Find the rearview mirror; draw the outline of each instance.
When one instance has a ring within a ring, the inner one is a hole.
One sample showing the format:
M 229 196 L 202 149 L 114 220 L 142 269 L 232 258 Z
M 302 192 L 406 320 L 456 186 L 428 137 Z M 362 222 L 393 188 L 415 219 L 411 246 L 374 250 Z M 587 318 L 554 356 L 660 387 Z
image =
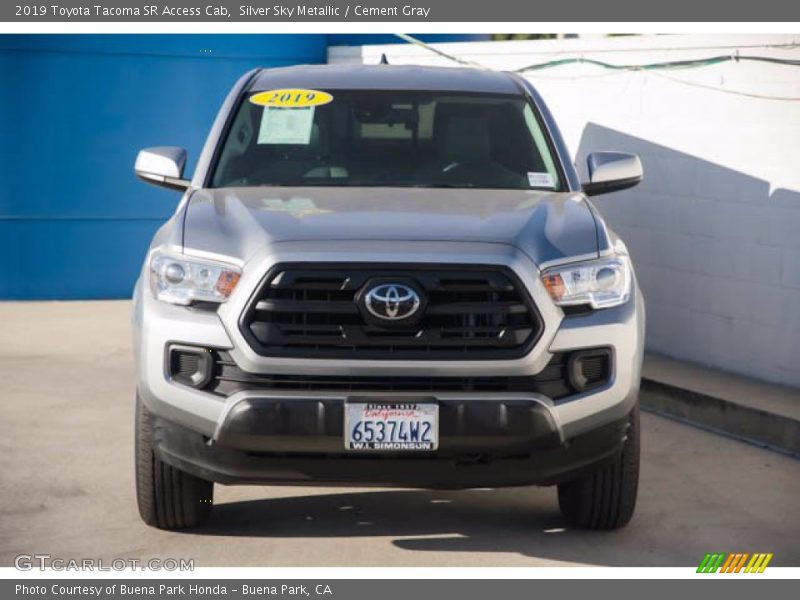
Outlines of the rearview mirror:
M 633 154 L 618 152 L 604 151 L 588 154 L 587 163 L 589 175 L 589 182 L 582 184 L 584 193 L 589 196 L 597 195 L 621 190 L 633 187 L 643 180 L 643 170 L 639 157 Z
M 168 146 L 147 148 L 139 151 L 135 163 L 135 173 L 139 178 L 148 183 L 174 190 L 185 191 L 191 183 L 182 177 L 187 157 L 186 149 Z

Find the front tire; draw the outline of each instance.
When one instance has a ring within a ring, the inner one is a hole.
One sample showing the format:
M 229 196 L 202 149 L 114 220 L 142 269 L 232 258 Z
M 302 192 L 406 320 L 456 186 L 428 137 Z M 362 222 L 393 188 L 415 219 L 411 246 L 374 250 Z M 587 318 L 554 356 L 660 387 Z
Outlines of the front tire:
M 597 530 L 608 530 L 623 527 L 631 520 L 635 509 L 638 487 L 640 460 L 640 436 L 639 409 L 638 403 L 628 416 L 629 426 L 627 432 L 627 438 L 619 455 L 596 470 L 580 478 L 557 485 L 560 510 L 570 522 L 579 527 Z
M 163 462 L 157 457 L 153 447 L 153 417 L 137 396 L 136 411 L 135 459 L 137 503 L 141 517 L 148 525 L 163 529 L 178 529 L 196 526 L 205 521 L 209 516 L 213 506 L 213 483 L 193 476 Z

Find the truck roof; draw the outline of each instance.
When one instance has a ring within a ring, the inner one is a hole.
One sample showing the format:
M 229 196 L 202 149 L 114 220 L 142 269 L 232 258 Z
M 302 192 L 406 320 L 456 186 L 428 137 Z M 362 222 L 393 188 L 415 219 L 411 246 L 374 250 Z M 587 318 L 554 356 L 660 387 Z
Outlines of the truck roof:
M 305 65 L 260 70 L 249 85 L 249 91 L 261 91 L 284 88 L 354 89 L 471 92 L 522 95 L 523 91 L 509 74 L 495 71 L 469 68 L 379 65 Z

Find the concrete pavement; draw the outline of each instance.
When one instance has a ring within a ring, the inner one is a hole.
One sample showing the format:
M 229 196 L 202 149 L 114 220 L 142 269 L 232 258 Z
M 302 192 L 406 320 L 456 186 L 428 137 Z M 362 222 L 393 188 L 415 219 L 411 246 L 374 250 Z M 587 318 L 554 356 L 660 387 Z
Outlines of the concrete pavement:
M 558 513 L 554 489 L 526 488 L 448 492 L 338 488 L 262 487 L 216 487 L 216 508 L 210 523 L 194 532 L 170 533 L 148 528 L 139 521 L 133 494 L 133 370 L 130 347 L 129 302 L 93 302 L 89 303 L 0 303 L 0 565 L 9 566 L 18 553 L 45 553 L 64 558 L 194 558 L 196 566 L 535 566 L 539 565 L 692 566 L 708 551 L 774 552 L 773 565 L 800 566 L 800 461 L 650 414 L 643 414 L 643 470 L 637 513 L 629 527 L 609 534 L 568 529 Z

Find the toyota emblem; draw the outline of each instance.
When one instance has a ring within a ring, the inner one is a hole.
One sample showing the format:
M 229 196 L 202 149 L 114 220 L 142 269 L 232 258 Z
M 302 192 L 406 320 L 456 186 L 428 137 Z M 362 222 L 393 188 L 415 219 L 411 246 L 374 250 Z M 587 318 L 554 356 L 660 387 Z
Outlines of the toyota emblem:
M 412 316 L 419 310 L 421 302 L 419 294 L 410 286 L 398 283 L 382 283 L 369 290 L 364 297 L 364 304 L 369 313 L 380 319 L 396 321 L 407 319 Z

